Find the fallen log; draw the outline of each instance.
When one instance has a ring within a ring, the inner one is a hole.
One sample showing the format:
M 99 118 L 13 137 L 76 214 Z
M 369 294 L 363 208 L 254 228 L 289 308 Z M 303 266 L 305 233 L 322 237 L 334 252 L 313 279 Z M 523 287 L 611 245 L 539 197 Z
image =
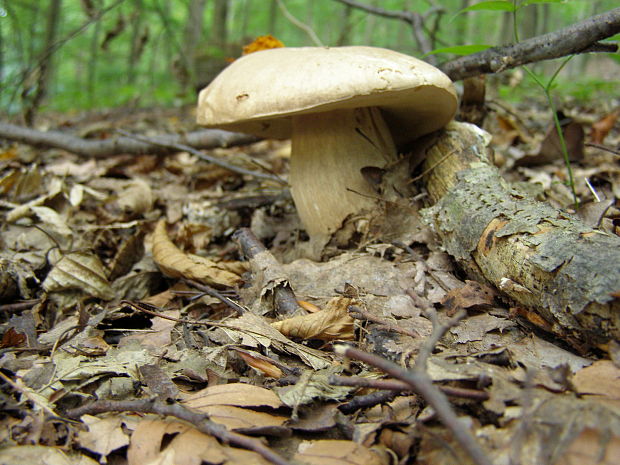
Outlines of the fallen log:
M 422 211 L 422 217 L 434 228 L 446 250 L 469 275 L 494 285 L 519 306 L 527 309 L 544 319 L 543 327 L 580 349 L 620 338 L 620 237 L 590 228 L 574 216 L 543 203 L 528 198 L 508 185 L 489 161 L 486 133 L 471 124 L 451 123 L 444 131 L 437 143 L 428 149 L 424 169 L 424 182 L 433 206 Z

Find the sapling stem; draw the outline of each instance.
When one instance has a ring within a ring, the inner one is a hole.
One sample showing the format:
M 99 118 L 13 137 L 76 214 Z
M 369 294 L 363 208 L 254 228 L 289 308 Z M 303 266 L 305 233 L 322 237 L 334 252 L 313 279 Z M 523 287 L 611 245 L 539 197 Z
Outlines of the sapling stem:
M 540 86 L 546 97 L 549 106 L 552 112 L 554 124 L 560 142 L 560 146 L 567 172 L 568 178 L 568 183 L 573 197 L 574 207 L 576 210 L 579 206 L 579 200 L 577 196 L 573 173 L 566 143 L 557 112 L 550 91 L 552 85 L 559 73 L 574 55 L 570 55 L 565 59 L 555 71 L 549 80 L 546 85 L 536 76 L 534 72 L 524 65 L 522 67 L 538 86 Z M 519 43 L 519 38 L 517 20 L 517 12 L 523 5 L 517 5 L 517 0 L 513 0 L 513 8 L 512 12 L 513 22 L 513 34 L 515 39 L 515 43 Z

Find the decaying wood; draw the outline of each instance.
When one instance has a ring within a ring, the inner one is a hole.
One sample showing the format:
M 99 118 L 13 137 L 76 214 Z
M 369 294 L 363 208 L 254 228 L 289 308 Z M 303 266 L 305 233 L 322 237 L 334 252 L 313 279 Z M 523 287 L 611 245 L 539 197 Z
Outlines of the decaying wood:
M 587 346 L 620 338 L 620 265 L 620 238 L 591 228 L 576 218 L 547 204 L 531 200 L 509 186 L 490 163 L 487 154 L 486 133 L 471 124 L 451 123 L 427 154 L 426 167 L 435 166 L 424 179 L 433 206 L 423 211 L 423 216 L 440 237 L 444 247 L 470 275 L 492 283 L 520 306 L 531 310 L 546 320 L 554 333 L 574 344 Z
M 54 148 L 62 149 L 84 157 L 103 158 L 117 154 L 138 154 L 145 153 L 161 155 L 172 153 L 179 151 L 174 145 L 182 144 L 197 149 L 208 149 L 251 144 L 259 139 L 253 136 L 214 129 L 200 130 L 183 134 L 173 134 L 157 136 L 153 138 L 157 145 L 127 137 L 122 137 L 100 140 L 91 140 L 73 136 L 59 131 L 40 131 L 8 123 L 0 122 L 0 138 L 37 147 Z

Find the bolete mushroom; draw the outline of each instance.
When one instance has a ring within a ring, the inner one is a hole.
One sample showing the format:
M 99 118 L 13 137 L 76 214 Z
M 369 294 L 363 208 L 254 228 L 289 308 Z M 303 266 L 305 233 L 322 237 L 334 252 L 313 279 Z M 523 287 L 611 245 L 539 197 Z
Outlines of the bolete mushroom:
M 376 207 L 377 195 L 360 171 L 364 167 L 386 167 L 397 159 L 396 147 L 443 127 L 453 116 L 457 107 L 457 98 L 451 80 L 438 69 L 418 59 L 387 49 L 363 46 L 326 48 L 318 47 L 270 49 L 243 56 L 226 68 L 199 95 L 197 118 L 199 124 L 271 138 L 292 138 L 292 148 L 289 183 L 300 218 L 310 236 L 326 236 L 337 230 L 348 216 Z

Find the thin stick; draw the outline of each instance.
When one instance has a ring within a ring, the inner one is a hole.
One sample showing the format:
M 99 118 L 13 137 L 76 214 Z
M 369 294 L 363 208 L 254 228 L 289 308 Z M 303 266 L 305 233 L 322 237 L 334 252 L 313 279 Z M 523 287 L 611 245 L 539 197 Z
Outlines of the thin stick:
M 283 0 L 276 0 L 278 6 L 283 14 L 291 23 L 304 31 L 309 36 L 316 46 L 324 47 L 324 45 L 319 38 L 312 28 L 299 20 L 290 13 L 282 1 Z
M 274 181 L 280 184 L 286 185 L 286 182 L 277 176 L 270 174 L 261 173 L 256 171 L 250 170 L 230 164 L 220 159 L 208 155 L 185 144 L 170 142 L 162 142 L 155 139 L 133 134 L 123 130 L 117 129 L 118 133 L 126 137 L 137 140 L 141 142 L 148 143 L 153 145 L 166 147 L 188 152 L 210 163 L 228 170 L 239 174 L 252 176 L 261 179 Z
M 432 382 L 428 375 L 423 370 L 406 371 L 394 363 L 372 354 L 348 346 L 338 345 L 333 348 L 338 353 L 352 359 L 358 360 L 375 367 L 396 378 L 408 384 L 412 390 L 422 396 L 435 411 L 439 419 L 452 433 L 455 439 L 470 456 L 476 465 L 493 465 L 491 461 L 472 434 L 459 419 L 451 407 L 447 398 Z

